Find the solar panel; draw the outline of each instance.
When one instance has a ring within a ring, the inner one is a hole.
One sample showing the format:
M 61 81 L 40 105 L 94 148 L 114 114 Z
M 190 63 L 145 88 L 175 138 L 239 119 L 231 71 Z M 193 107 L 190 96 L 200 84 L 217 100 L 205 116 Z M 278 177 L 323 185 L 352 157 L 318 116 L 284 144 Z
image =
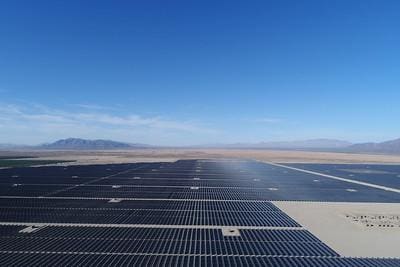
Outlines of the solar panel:
M 22 168 L 0 170 L 0 265 L 21 266 L 52 266 L 59 265 L 104 266 L 282 266 L 287 267 L 325 266 L 329 267 L 350 266 L 400 266 L 400 259 L 380 259 L 344 258 L 273 204 L 271 200 L 371 201 L 382 200 L 389 202 L 399 201 L 398 197 L 388 192 L 377 192 L 355 186 L 356 192 L 346 192 L 348 185 L 338 181 L 326 181 L 320 177 L 317 184 L 313 176 L 254 161 L 222 160 L 181 160 L 171 163 L 148 163 L 58 167 Z M 329 193 L 335 192 L 335 198 L 331 199 Z

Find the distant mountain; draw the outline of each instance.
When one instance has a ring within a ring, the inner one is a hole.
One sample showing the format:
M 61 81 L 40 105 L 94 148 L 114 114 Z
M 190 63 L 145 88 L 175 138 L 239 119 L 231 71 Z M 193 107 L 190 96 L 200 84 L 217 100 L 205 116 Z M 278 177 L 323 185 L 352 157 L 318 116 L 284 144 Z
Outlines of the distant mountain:
M 207 145 L 203 147 L 207 147 L 230 148 L 241 148 L 276 149 L 339 149 L 348 147 L 352 145 L 352 143 L 346 141 L 333 139 L 311 139 L 309 140 L 291 141 L 271 142 L 249 143 L 222 144 Z
M 352 143 L 346 141 L 333 139 L 312 139 L 308 140 L 293 141 L 275 142 L 271 142 L 261 143 L 260 145 L 264 147 L 273 148 L 280 148 L 309 149 L 320 149 L 329 148 L 333 149 L 344 148 L 352 145 Z
M 377 143 L 372 142 L 366 143 L 354 144 L 346 149 L 352 152 L 364 152 L 385 153 L 396 153 L 396 154 L 400 153 L 400 138 L 398 139 L 383 142 Z
M 32 148 L 34 147 L 26 145 L 12 144 L 0 144 L 0 149 L 3 150 L 10 150 L 23 149 L 27 149 Z
M 18 145 L 10 144 L 0 144 L 0 149 L 10 149 L 14 148 L 19 147 Z
M 133 144 L 108 140 L 104 140 L 100 139 L 96 140 L 91 140 L 76 138 L 68 138 L 66 139 L 62 139 L 50 144 L 44 144 L 38 147 L 43 149 L 78 150 L 92 150 L 123 149 L 142 148 L 146 148 L 150 147 L 149 145 L 139 144 Z
M 194 146 L 183 146 L 180 148 L 219 148 L 242 149 L 269 149 L 322 151 L 350 152 L 351 153 L 371 153 L 394 154 L 400 154 L 400 138 L 398 139 L 377 143 L 373 142 L 367 143 L 361 143 L 353 144 L 347 141 L 332 139 L 314 139 L 298 141 L 267 142 L 253 143 L 218 144 L 214 144 Z M 0 150 L 28 150 L 43 149 L 66 150 L 100 150 L 123 149 L 157 148 L 154 146 L 143 144 L 136 144 L 99 139 L 97 140 L 91 140 L 76 138 L 68 138 L 59 140 L 53 143 L 45 144 L 37 146 L 20 145 L 12 144 L 0 144 Z

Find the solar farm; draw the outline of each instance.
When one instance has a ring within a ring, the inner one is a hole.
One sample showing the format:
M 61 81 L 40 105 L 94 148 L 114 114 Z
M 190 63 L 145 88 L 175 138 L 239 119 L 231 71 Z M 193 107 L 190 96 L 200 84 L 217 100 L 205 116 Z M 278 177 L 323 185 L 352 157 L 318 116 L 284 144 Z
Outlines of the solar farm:
M 235 266 L 266 266 L 299 267 L 318 266 L 351 267 L 400 266 L 400 257 L 352 257 L 344 256 L 322 240 L 310 230 L 280 207 L 281 203 L 291 202 L 312 203 L 320 202 L 373 203 L 400 203 L 400 166 L 389 165 L 277 164 L 250 160 L 228 159 L 199 159 L 170 162 L 16 168 L 0 169 L 0 265 L 5 266 Z M 391 223 L 384 226 L 400 231 L 399 219 L 392 214 Z

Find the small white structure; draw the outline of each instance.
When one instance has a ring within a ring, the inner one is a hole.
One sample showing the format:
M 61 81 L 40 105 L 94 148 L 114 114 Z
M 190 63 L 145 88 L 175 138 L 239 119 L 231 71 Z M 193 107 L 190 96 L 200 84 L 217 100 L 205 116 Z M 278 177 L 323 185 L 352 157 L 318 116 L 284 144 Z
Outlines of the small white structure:
M 240 236 L 240 232 L 239 229 L 235 228 L 222 228 L 222 232 L 223 236 Z
M 39 226 L 29 226 L 19 231 L 19 233 L 32 233 L 38 231 L 44 227 L 42 226 L 43 227 Z

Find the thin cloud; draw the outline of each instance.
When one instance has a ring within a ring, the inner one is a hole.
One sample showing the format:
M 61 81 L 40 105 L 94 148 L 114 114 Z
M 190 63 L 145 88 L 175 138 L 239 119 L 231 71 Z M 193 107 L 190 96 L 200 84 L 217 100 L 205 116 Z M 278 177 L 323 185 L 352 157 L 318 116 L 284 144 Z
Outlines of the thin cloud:
M 279 118 L 267 117 L 263 117 L 265 118 L 255 118 L 248 121 L 250 121 L 256 123 L 278 123 L 283 122 L 283 120 Z
M 173 136 L 177 140 L 197 135 L 211 135 L 217 133 L 217 131 L 203 126 L 191 121 L 181 121 L 159 116 L 143 116 L 135 114 L 123 115 L 110 114 L 104 111 L 93 110 L 89 110 L 82 112 L 77 112 L 55 109 L 39 105 L 20 106 L 11 104 L 0 104 L 0 127 L 4 129 L 0 135 L 0 142 L 21 141 L 12 139 L 18 137 L 26 139 L 39 140 L 43 142 L 63 137 L 74 136 L 89 138 L 104 138 L 117 139 L 125 141 L 138 142 L 162 143 L 165 138 Z
M 118 110 L 114 107 L 106 106 L 94 104 L 74 104 L 70 106 L 72 106 L 80 108 L 86 110 L 103 111 L 107 111 Z

